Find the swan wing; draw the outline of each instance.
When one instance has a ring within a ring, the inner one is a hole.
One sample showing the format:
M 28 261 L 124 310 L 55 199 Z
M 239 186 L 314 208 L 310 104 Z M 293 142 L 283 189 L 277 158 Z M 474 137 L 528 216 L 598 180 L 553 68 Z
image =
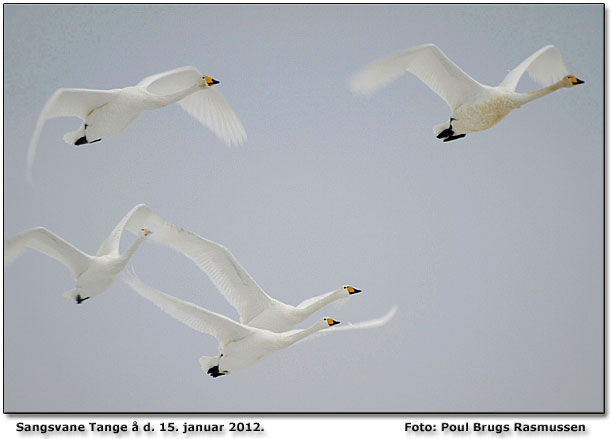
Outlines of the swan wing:
M 111 254 L 118 255 L 119 251 L 119 245 L 122 234 L 127 223 L 134 217 L 140 218 L 150 209 L 143 204 L 139 204 L 130 210 L 121 220 L 102 244 L 97 252 L 96 256 L 108 255 Z M 146 226 L 142 226 L 139 230 Z
M 558 49 L 551 44 L 540 49 L 527 58 L 511 71 L 507 75 L 499 85 L 499 87 L 507 88 L 514 91 L 524 73 L 528 72 L 530 77 L 539 84 L 546 86 L 550 85 L 559 80 L 568 73 Z
M 202 270 L 206 273 L 217 288 L 238 312 L 242 322 L 249 321 L 269 307 L 273 301 L 259 286 L 233 255 L 223 246 L 164 220 L 152 212 L 150 208 L 144 206 L 128 221 L 126 228 L 133 233 L 137 233 L 144 225 L 153 231 L 149 239 L 168 246 L 182 253 L 189 258 Z
M 245 142 L 247 138 L 245 130 L 239 119 L 227 101 L 220 93 L 209 87 L 206 87 L 186 97 L 177 103 L 193 117 L 201 123 L 208 127 L 217 137 L 229 146 L 235 145 L 239 145 Z
M 31 168 L 41 131 L 45 121 L 50 118 L 62 116 L 75 116 L 85 120 L 90 113 L 95 109 L 108 103 L 116 97 L 117 90 L 68 89 L 64 88 L 59 88 L 51 97 L 45 105 L 39 117 L 28 148 L 27 159 L 27 168 L 28 180 L 31 180 Z
M 311 339 L 323 335 L 333 334 L 339 331 L 345 331 L 366 329 L 370 329 L 382 326 L 388 323 L 394 316 L 397 310 L 397 306 L 395 305 L 384 315 L 380 317 L 356 323 L 343 323 L 340 325 L 331 327 L 331 328 L 322 330 L 314 333 L 304 339 L 298 341 L 298 343 L 307 339 Z M 300 330 L 292 330 L 296 332 Z
M 473 96 L 481 92 L 483 86 L 467 74 L 453 62 L 434 44 L 426 44 L 388 55 L 367 66 L 351 77 L 349 85 L 354 94 L 369 95 L 397 78 L 406 72 L 410 72 L 416 76 L 447 102 L 450 108 L 454 109 Z
M 140 81 L 137 86 L 145 89 L 150 93 L 161 96 L 173 94 L 190 87 L 197 83 L 201 79 L 202 75 L 195 67 L 189 66 L 179 68 L 149 76 Z
M 240 340 L 252 334 L 254 329 L 238 323 L 224 316 L 190 303 L 164 293 L 143 283 L 136 275 L 133 271 L 127 271 L 123 276 L 123 280 L 133 289 L 139 294 L 152 302 L 156 305 L 163 311 L 184 324 L 197 331 L 214 336 L 222 346 L 223 345 Z
M 73 277 L 76 278 L 82 273 L 87 270 L 91 263 L 92 257 L 86 254 L 62 238 L 47 229 L 43 227 L 37 227 L 26 231 L 4 242 L 4 263 L 5 265 L 21 254 L 27 248 L 32 248 L 57 260 L 71 269 Z

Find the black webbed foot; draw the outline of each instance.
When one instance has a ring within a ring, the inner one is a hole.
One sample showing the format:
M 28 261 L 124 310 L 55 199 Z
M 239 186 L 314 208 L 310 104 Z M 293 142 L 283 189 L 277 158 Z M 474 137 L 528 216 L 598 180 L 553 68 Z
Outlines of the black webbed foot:
M 439 140 L 440 139 L 452 136 L 454 133 L 455 132 L 451 129 L 453 128 L 447 128 L 441 132 L 436 136 Z
M 219 368 L 218 365 L 217 365 L 208 369 L 207 373 L 213 377 L 214 378 L 225 375 L 225 373 L 219 372 Z
M 451 136 L 450 136 L 444 139 L 443 142 L 446 142 L 454 140 L 465 137 L 467 135 L 465 134 L 459 134 L 461 135 Z
M 83 136 L 81 137 L 75 141 L 74 145 L 78 145 L 77 146 L 89 143 L 86 138 L 87 137 Z

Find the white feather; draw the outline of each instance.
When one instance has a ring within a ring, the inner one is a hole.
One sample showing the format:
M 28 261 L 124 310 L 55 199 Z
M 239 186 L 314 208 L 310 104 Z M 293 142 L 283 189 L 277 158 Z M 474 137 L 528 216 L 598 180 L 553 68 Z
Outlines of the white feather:
M 283 332 L 293 328 L 323 306 L 327 304 L 345 297 L 350 297 L 344 286 L 327 293 L 307 299 L 296 306 L 286 304 L 268 296 L 227 248 L 158 217 L 150 208 L 145 207 L 132 217 L 125 227 L 130 232 L 136 233 L 145 226 L 156 232 L 150 237 L 152 241 L 168 246 L 180 252 L 191 260 L 203 271 L 207 274 L 215 286 L 238 312 L 241 322 L 253 327 L 279 332 Z
M 95 256 L 91 256 L 83 252 L 65 240 L 44 227 L 40 227 L 28 230 L 4 242 L 4 261 L 5 265 L 21 254 L 27 247 L 36 250 L 61 262 L 69 268 L 77 282 L 74 289 L 63 294 L 64 297 L 78 301 L 93 297 L 107 290 L 147 236 L 149 232 L 140 231 L 137 238 L 121 256 L 118 251 L 119 242 L 125 226 L 133 216 L 142 214 L 143 205 L 137 205 L 129 213 L 124 216 L 104 242 Z
M 216 357 L 202 356 L 199 361 L 203 371 L 214 376 L 215 373 L 223 375 L 244 369 L 266 358 L 276 351 L 290 346 L 296 343 L 307 339 L 311 339 L 317 334 L 327 332 L 327 328 L 338 323 L 328 318 L 319 319 L 309 328 L 289 331 L 278 333 L 263 329 L 255 328 L 233 321 L 226 317 L 164 293 L 149 286 L 140 281 L 133 271 L 124 274 L 124 279 L 129 286 L 142 296 L 155 304 L 165 312 L 174 318 L 193 329 L 214 336 L 219 342 L 219 353 Z M 354 325 L 350 329 L 359 329 L 370 327 L 380 326 L 381 319 Z
M 197 69 L 187 66 L 146 77 L 135 86 L 110 90 L 60 89 L 55 92 L 45 105 L 39 117 L 28 148 L 27 157 L 27 177 L 31 183 L 32 166 L 42 127 L 47 119 L 60 116 L 76 116 L 85 122 L 78 130 L 66 133 L 64 140 L 71 144 L 88 144 L 122 132 L 146 110 L 154 110 L 178 102 L 190 114 L 212 130 L 216 136 L 229 145 L 240 144 L 246 140 L 246 133 L 241 123 L 223 96 L 211 88 Z
M 432 44 L 426 44 L 389 55 L 365 67 L 350 78 L 349 86 L 354 93 L 364 95 L 370 94 L 407 72 L 414 74 L 446 101 L 451 111 L 451 116 L 447 121 L 434 126 L 433 130 L 437 137 L 447 141 L 464 137 L 467 133 L 485 130 L 499 122 L 514 109 L 563 87 L 571 87 L 583 82 L 569 77 L 559 52 L 554 46 L 547 46 L 534 53 L 508 74 L 498 87 L 493 87 L 482 85 L 468 75 L 449 59 L 438 47 Z M 525 71 L 536 81 L 549 87 L 524 94 L 515 92 L 516 86 Z

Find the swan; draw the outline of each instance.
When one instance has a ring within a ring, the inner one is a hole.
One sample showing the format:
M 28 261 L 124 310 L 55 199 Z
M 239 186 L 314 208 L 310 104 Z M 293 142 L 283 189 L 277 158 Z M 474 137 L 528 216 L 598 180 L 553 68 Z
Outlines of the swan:
M 28 248 L 32 248 L 57 260 L 67 266 L 72 272 L 73 277 L 76 281 L 75 288 L 63 294 L 66 299 L 74 300 L 78 304 L 107 290 L 139 247 L 152 232 L 146 228 L 141 229 L 136 240 L 120 255 L 118 251 L 119 243 L 125 224 L 145 205 L 137 205 L 121 220 L 101 246 L 95 256 L 91 256 L 83 252 L 62 238 L 44 227 L 30 229 L 4 242 L 4 262 L 5 266 Z
M 164 293 L 145 284 L 130 270 L 124 274 L 123 280 L 140 295 L 154 303 L 163 311 L 194 330 L 214 336 L 219 342 L 219 352 L 217 356 L 202 356 L 199 360 L 202 370 L 215 378 L 247 368 L 265 359 L 276 351 L 316 335 L 337 332 L 327 329 L 341 323 L 331 318 L 318 319 L 312 326 L 305 329 L 300 329 L 278 333 L 269 330 L 257 328 L 236 322 L 227 317 Z M 386 316 L 381 319 L 377 319 L 349 326 L 347 330 L 371 328 L 385 324 L 391 318 Z
M 48 100 L 39 117 L 29 145 L 27 157 L 27 174 L 30 181 L 32 164 L 41 131 L 46 119 L 61 116 L 77 116 L 85 122 L 78 130 L 65 134 L 63 138 L 69 144 L 79 146 L 97 142 L 108 136 L 121 133 L 146 110 L 154 110 L 177 102 L 192 116 L 211 130 L 216 136 L 229 145 L 243 143 L 246 139 L 246 133 L 242 124 L 223 96 L 212 88 L 218 81 L 207 75 L 203 75 L 195 67 L 187 66 L 146 77 L 135 86 L 109 90 L 77 89 L 59 88 Z
M 480 84 L 457 66 L 435 44 L 425 44 L 389 55 L 367 66 L 352 76 L 349 83 L 350 88 L 355 94 L 369 95 L 408 71 L 416 76 L 447 102 L 451 112 L 450 120 L 433 127 L 435 136 L 445 142 L 464 137 L 468 133 L 485 130 L 498 123 L 513 110 L 519 108 L 523 105 L 553 92 L 561 88 L 568 88 L 585 82 L 572 75 L 568 75 L 559 51 L 552 45 L 545 46 L 527 58 L 507 74 L 503 81 L 496 88 Z M 519 80 L 526 71 L 530 77 L 546 87 L 529 93 L 519 93 L 515 91 Z
M 296 306 L 288 305 L 267 295 L 232 254 L 223 246 L 173 224 L 159 217 L 149 208 L 145 206 L 125 225 L 128 231 L 136 233 L 145 223 L 156 231 L 151 241 L 166 245 L 182 253 L 193 261 L 200 269 L 204 271 L 230 304 L 236 309 L 240 317 L 240 322 L 255 328 L 265 329 L 275 332 L 284 332 L 291 329 L 327 304 L 341 299 L 345 299 L 362 291 L 350 285 L 344 285 L 330 292 L 307 299 Z

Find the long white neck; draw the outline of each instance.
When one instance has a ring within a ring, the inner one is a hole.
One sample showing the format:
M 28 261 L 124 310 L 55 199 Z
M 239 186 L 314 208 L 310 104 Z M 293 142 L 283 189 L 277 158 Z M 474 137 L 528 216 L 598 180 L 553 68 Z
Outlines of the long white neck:
M 140 233 L 135 241 L 121 254 L 119 258 L 120 262 L 123 266 L 127 265 L 128 261 L 129 261 L 136 251 L 142 244 L 146 238 Z
M 310 327 L 305 329 L 293 332 L 284 336 L 283 342 L 287 346 L 291 345 L 319 331 L 328 328 L 329 326 L 322 318 Z
M 547 95 L 559 89 L 560 88 L 564 87 L 564 81 L 563 79 L 547 87 L 527 93 L 515 93 L 514 98 L 515 102 L 520 106 Z
M 152 102 L 154 107 L 157 108 L 165 106 L 177 102 L 190 95 L 202 89 L 202 88 L 199 82 L 198 83 L 172 94 L 157 96 L 159 95 L 150 95 L 151 102 Z
M 331 292 L 325 295 L 319 297 L 311 302 L 310 301 L 304 306 L 298 305 L 298 310 L 305 315 L 305 317 L 309 316 L 321 308 L 328 304 L 347 295 L 344 289 L 340 289 Z

